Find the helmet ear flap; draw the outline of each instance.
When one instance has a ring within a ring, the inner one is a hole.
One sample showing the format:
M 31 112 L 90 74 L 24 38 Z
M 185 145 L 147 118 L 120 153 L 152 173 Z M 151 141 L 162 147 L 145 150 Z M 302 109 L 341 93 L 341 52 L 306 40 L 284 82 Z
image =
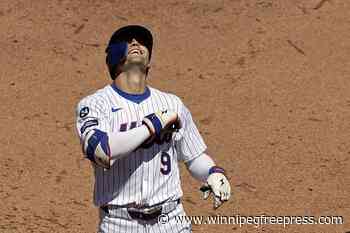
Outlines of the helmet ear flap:
M 111 44 L 107 47 L 106 52 L 107 53 L 106 58 L 106 63 L 108 67 L 110 75 L 113 80 L 117 77 L 116 76 L 117 69 L 120 64 L 125 58 L 127 53 L 128 45 L 126 42 L 120 42 L 112 44 Z
M 115 65 L 120 63 L 127 55 L 128 46 L 127 42 L 117 42 L 119 43 L 110 44 L 106 50 L 107 55 L 106 58 L 106 63 L 109 65 Z

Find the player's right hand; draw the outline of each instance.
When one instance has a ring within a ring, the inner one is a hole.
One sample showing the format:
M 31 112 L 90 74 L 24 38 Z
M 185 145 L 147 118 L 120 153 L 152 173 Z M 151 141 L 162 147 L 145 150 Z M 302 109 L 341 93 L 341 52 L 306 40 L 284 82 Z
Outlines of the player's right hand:
M 177 113 L 175 111 L 169 110 L 164 110 L 162 111 L 158 111 L 149 115 L 146 116 L 143 120 L 143 124 L 146 125 L 150 132 L 151 136 L 151 138 L 154 137 L 160 138 L 165 134 L 170 133 L 168 132 L 173 132 L 181 128 L 181 123 Z

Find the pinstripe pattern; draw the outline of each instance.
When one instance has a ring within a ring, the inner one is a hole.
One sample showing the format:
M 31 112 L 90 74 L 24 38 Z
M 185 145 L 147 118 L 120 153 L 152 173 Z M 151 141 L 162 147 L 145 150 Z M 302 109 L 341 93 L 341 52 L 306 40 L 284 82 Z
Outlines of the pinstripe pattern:
M 166 224 L 162 224 L 157 222 L 149 225 L 149 233 L 188 233 L 192 232 L 190 223 L 185 221 L 182 223 L 178 223 L 180 222 L 175 220 L 175 216 L 185 216 L 185 213 L 182 204 L 181 204 L 177 206 L 178 207 L 168 214 L 169 220 Z
M 138 149 L 126 156 L 116 161 L 109 170 L 94 166 L 95 181 L 94 192 L 94 205 L 101 206 L 106 204 L 121 205 L 125 205 L 131 203 L 153 205 L 169 200 L 175 200 L 181 197 L 183 193 L 181 188 L 178 161 L 187 161 L 192 159 L 204 152 L 206 146 L 196 127 L 188 110 L 177 96 L 154 89 L 150 88 L 150 96 L 140 103 L 136 103 L 120 95 L 109 85 L 95 93 L 82 99 L 79 103 L 77 109 L 77 123 L 76 125 L 80 138 L 90 130 L 96 128 L 108 132 L 115 132 L 141 126 L 143 117 L 159 110 L 171 109 L 176 111 L 180 117 L 183 128 L 173 135 L 173 139 L 169 142 L 160 145 L 155 143 L 151 147 Z M 141 232 L 146 231 L 158 233 L 159 232 L 180 232 L 182 228 L 173 227 L 169 228 L 165 226 L 154 227 L 138 229 L 130 219 L 110 219 L 103 217 L 101 221 L 101 232 Z M 160 171 L 167 164 L 162 164 L 162 157 L 164 152 L 170 156 L 170 161 L 171 169 L 169 174 L 164 174 Z M 99 124 L 88 128 L 82 135 L 80 130 L 89 119 L 97 119 Z M 90 111 L 88 115 L 84 117 L 80 117 L 79 112 L 83 107 L 88 107 Z M 177 214 L 184 214 L 183 209 L 180 209 Z M 112 108 L 122 108 L 117 111 L 111 111 Z

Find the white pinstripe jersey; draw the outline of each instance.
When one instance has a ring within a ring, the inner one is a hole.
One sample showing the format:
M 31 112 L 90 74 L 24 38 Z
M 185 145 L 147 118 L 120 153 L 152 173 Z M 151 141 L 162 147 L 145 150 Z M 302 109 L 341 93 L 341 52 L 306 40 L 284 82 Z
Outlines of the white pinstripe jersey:
M 182 127 L 178 132 L 174 133 L 171 139 L 167 142 L 153 144 L 148 148 L 139 148 L 122 158 L 116 161 L 108 171 L 93 164 L 95 174 L 94 197 L 94 201 L 95 205 L 100 206 L 105 204 L 124 205 L 132 203 L 140 205 L 154 205 L 169 200 L 176 200 L 182 196 L 182 191 L 180 183 L 180 179 L 178 161 L 188 161 L 202 154 L 205 150 L 206 146 L 193 121 L 190 113 L 179 98 L 172 94 L 166 93 L 150 87 L 147 88 L 144 94 L 138 95 L 128 94 L 119 90 L 114 84 L 104 87 L 93 94 L 82 99 L 77 106 L 76 114 L 76 126 L 80 138 L 90 130 L 96 128 L 106 132 L 112 132 L 125 131 L 141 125 L 143 117 L 159 110 L 171 109 L 177 112 L 182 122 Z

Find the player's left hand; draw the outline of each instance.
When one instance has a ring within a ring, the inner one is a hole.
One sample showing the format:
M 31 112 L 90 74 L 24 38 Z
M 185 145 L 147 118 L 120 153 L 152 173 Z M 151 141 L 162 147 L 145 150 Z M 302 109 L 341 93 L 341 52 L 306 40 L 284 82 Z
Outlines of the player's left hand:
M 231 188 L 228 180 L 224 174 L 224 170 L 218 167 L 214 167 L 210 170 L 213 170 L 207 179 L 207 182 L 199 189 L 203 192 L 203 196 L 205 200 L 209 197 L 211 193 L 213 193 L 214 203 L 214 209 L 216 209 L 220 206 L 226 201 L 228 201 L 231 195 Z

